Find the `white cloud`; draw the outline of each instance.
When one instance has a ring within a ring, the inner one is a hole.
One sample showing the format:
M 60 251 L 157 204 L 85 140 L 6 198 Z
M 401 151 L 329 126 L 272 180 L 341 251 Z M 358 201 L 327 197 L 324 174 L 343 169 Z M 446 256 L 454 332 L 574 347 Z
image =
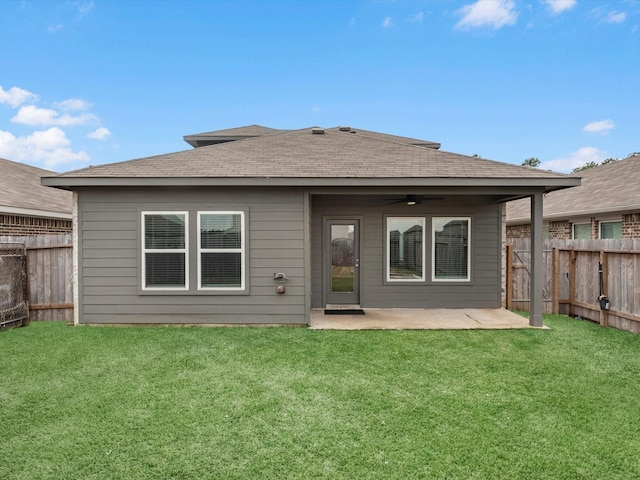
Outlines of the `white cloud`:
M 583 126 L 583 131 L 591 133 L 595 133 L 606 134 L 616 126 L 613 121 L 609 119 L 606 120 L 604 120 L 591 122 L 584 127 Z
M 0 157 L 7 158 L 16 161 L 40 164 L 49 169 L 54 169 L 61 165 L 76 162 L 85 162 L 89 161 L 89 155 L 83 151 L 74 152 L 69 147 L 71 142 L 60 128 L 53 127 L 43 131 L 36 131 L 29 135 L 21 137 L 15 137 L 12 133 L 5 131 L 0 131 Z
M 608 11 L 602 7 L 595 7 L 588 12 L 589 17 L 597 20 L 602 23 L 619 24 L 623 23 L 626 20 L 627 16 L 626 12 Z
M 94 5 L 92 0 L 89 2 L 77 2 L 78 11 L 81 16 L 86 16 L 92 9 Z
M 511 25 L 515 24 L 518 14 L 515 10 L 515 4 L 513 0 L 477 0 L 475 3 L 466 5 L 456 11 L 462 17 L 455 27 L 460 28 L 469 28 L 487 26 L 497 29 L 501 28 L 506 25 Z
M 0 87 L 0 104 L 6 104 L 13 107 L 11 123 L 34 127 L 29 131 L 18 134 L 10 131 L 0 130 L 0 157 L 54 169 L 62 165 L 77 169 L 90 160 L 90 155 L 86 151 L 73 148 L 72 141 L 84 137 L 104 142 L 112 136 L 110 130 L 101 126 L 98 117 L 91 112 L 93 104 L 86 100 L 74 97 L 59 101 L 48 101 L 49 108 L 38 106 L 38 95 L 18 87 L 13 87 L 6 91 Z M 64 127 L 74 127 L 74 135 L 69 136 Z
M 550 9 L 553 14 L 556 15 L 568 10 L 572 9 L 576 4 L 578 0 L 544 0 L 544 2 Z
M 48 21 L 47 33 L 54 34 L 66 29 L 72 22 L 77 24 L 90 14 L 94 6 L 93 1 L 84 2 L 79 0 L 74 0 L 72 1 L 62 2 Z
M 98 120 L 93 114 L 86 113 L 76 116 L 66 114 L 61 114 L 55 110 L 42 108 L 33 105 L 29 105 L 20 108 L 18 112 L 10 121 L 17 123 L 34 126 L 53 126 L 51 125 L 64 126 L 83 125 Z
M 24 103 L 28 101 L 36 100 L 38 96 L 31 92 L 17 87 L 13 87 L 6 91 L 0 85 L 0 104 L 6 103 L 15 108 Z
M 58 23 L 59 24 L 51 25 L 47 28 L 47 33 L 54 33 L 63 29 L 64 27 L 63 25 Z
M 94 131 L 88 134 L 87 133 L 87 138 L 99 140 L 105 140 L 109 135 L 110 137 L 111 133 L 108 129 L 104 127 L 100 127 Z
M 82 111 L 89 110 L 93 106 L 91 103 L 79 98 L 71 98 L 59 102 L 55 102 L 54 105 L 57 108 L 64 111 Z
M 385 18 L 382 23 L 382 27 L 385 28 L 390 28 L 392 25 L 392 21 L 391 17 L 385 17 Z
M 569 156 L 548 161 L 541 163 L 540 168 L 560 172 L 569 173 L 574 169 L 582 166 L 590 162 L 599 163 L 607 157 L 607 153 L 595 147 L 586 146 L 588 147 L 583 147 L 571 153 Z
M 626 13 L 624 12 L 619 12 L 613 11 L 608 13 L 604 19 L 605 22 L 608 23 L 619 24 L 623 23 L 626 19 Z
M 409 22 L 414 23 L 418 23 L 423 21 L 424 17 L 424 13 L 422 11 L 410 16 L 408 19 Z

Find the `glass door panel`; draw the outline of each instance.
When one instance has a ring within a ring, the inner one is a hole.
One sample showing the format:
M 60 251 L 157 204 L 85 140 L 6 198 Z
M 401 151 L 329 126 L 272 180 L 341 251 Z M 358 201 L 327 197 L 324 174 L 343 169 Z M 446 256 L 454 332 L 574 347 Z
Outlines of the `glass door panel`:
M 324 300 L 326 304 L 339 304 L 352 305 L 359 304 L 359 220 L 349 219 L 333 219 L 325 221 L 324 240 L 324 265 L 323 269 L 324 281 Z
M 355 225 L 331 225 L 331 230 L 330 234 L 331 240 L 331 293 L 353 293 L 355 289 L 354 239 Z

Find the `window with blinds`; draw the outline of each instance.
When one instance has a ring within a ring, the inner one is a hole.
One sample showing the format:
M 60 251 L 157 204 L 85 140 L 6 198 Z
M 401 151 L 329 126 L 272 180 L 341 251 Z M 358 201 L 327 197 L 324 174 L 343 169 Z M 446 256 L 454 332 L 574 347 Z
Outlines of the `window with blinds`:
M 198 288 L 202 290 L 208 289 L 213 290 L 245 290 L 245 250 L 244 211 L 222 211 L 220 212 L 198 212 L 198 257 Z
M 432 222 L 432 247 L 433 269 L 432 276 L 434 281 L 470 281 L 470 217 L 433 217 Z
M 188 212 L 142 212 L 143 237 L 142 282 L 144 289 L 174 290 L 188 290 L 188 256 L 187 252 L 188 238 Z

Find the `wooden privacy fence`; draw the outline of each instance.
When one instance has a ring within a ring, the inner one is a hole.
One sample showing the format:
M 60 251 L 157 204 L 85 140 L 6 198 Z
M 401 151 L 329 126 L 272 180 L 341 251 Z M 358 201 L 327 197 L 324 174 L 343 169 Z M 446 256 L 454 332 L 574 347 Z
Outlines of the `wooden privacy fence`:
M 13 236 L 0 236 L 0 243 L 13 242 L 24 244 L 27 250 L 27 295 L 29 306 L 29 321 L 58 320 L 73 320 L 73 250 L 71 233 L 63 235 Z
M 545 240 L 543 247 L 543 313 L 560 313 L 596 321 L 603 326 L 610 326 L 640 334 L 640 239 L 576 240 L 554 240 Z M 529 299 L 531 242 L 529 238 L 508 240 L 506 256 L 506 308 L 525 311 L 529 310 Z M 599 299 L 604 294 L 609 304 L 602 308 Z

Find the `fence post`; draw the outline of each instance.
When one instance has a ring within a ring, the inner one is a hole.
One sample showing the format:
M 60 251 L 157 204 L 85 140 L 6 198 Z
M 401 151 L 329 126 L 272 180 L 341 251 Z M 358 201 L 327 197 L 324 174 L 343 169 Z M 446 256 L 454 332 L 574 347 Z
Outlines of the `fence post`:
M 559 299 L 560 293 L 559 270 L 559 249 L 555 246 L 552 251 L 552 272 L 552 313 L 557 314 L 559 313 Z
M 513 300 L 512 302 L 513 294 L 513 244 L 506 244 L 506 276 L 505 280 L 506 298 L 506 308 L 510 310 L 513 308 Z
M 569 316 L 575 316 L 575 302 L 576 294 L 575 290 L 576 286 L 576 253 L 574 249 L 570 249 L 569 275 Z
M 599 260 L 602 265 L 602 292 L 599 293 L 606 295 L 608 291 L 608 254 L 601 249 L 599 255 Z M 600 326 L 604 327 L 608 327 L 608 312 L 601 308 L 599 314 L 599 322 Z

